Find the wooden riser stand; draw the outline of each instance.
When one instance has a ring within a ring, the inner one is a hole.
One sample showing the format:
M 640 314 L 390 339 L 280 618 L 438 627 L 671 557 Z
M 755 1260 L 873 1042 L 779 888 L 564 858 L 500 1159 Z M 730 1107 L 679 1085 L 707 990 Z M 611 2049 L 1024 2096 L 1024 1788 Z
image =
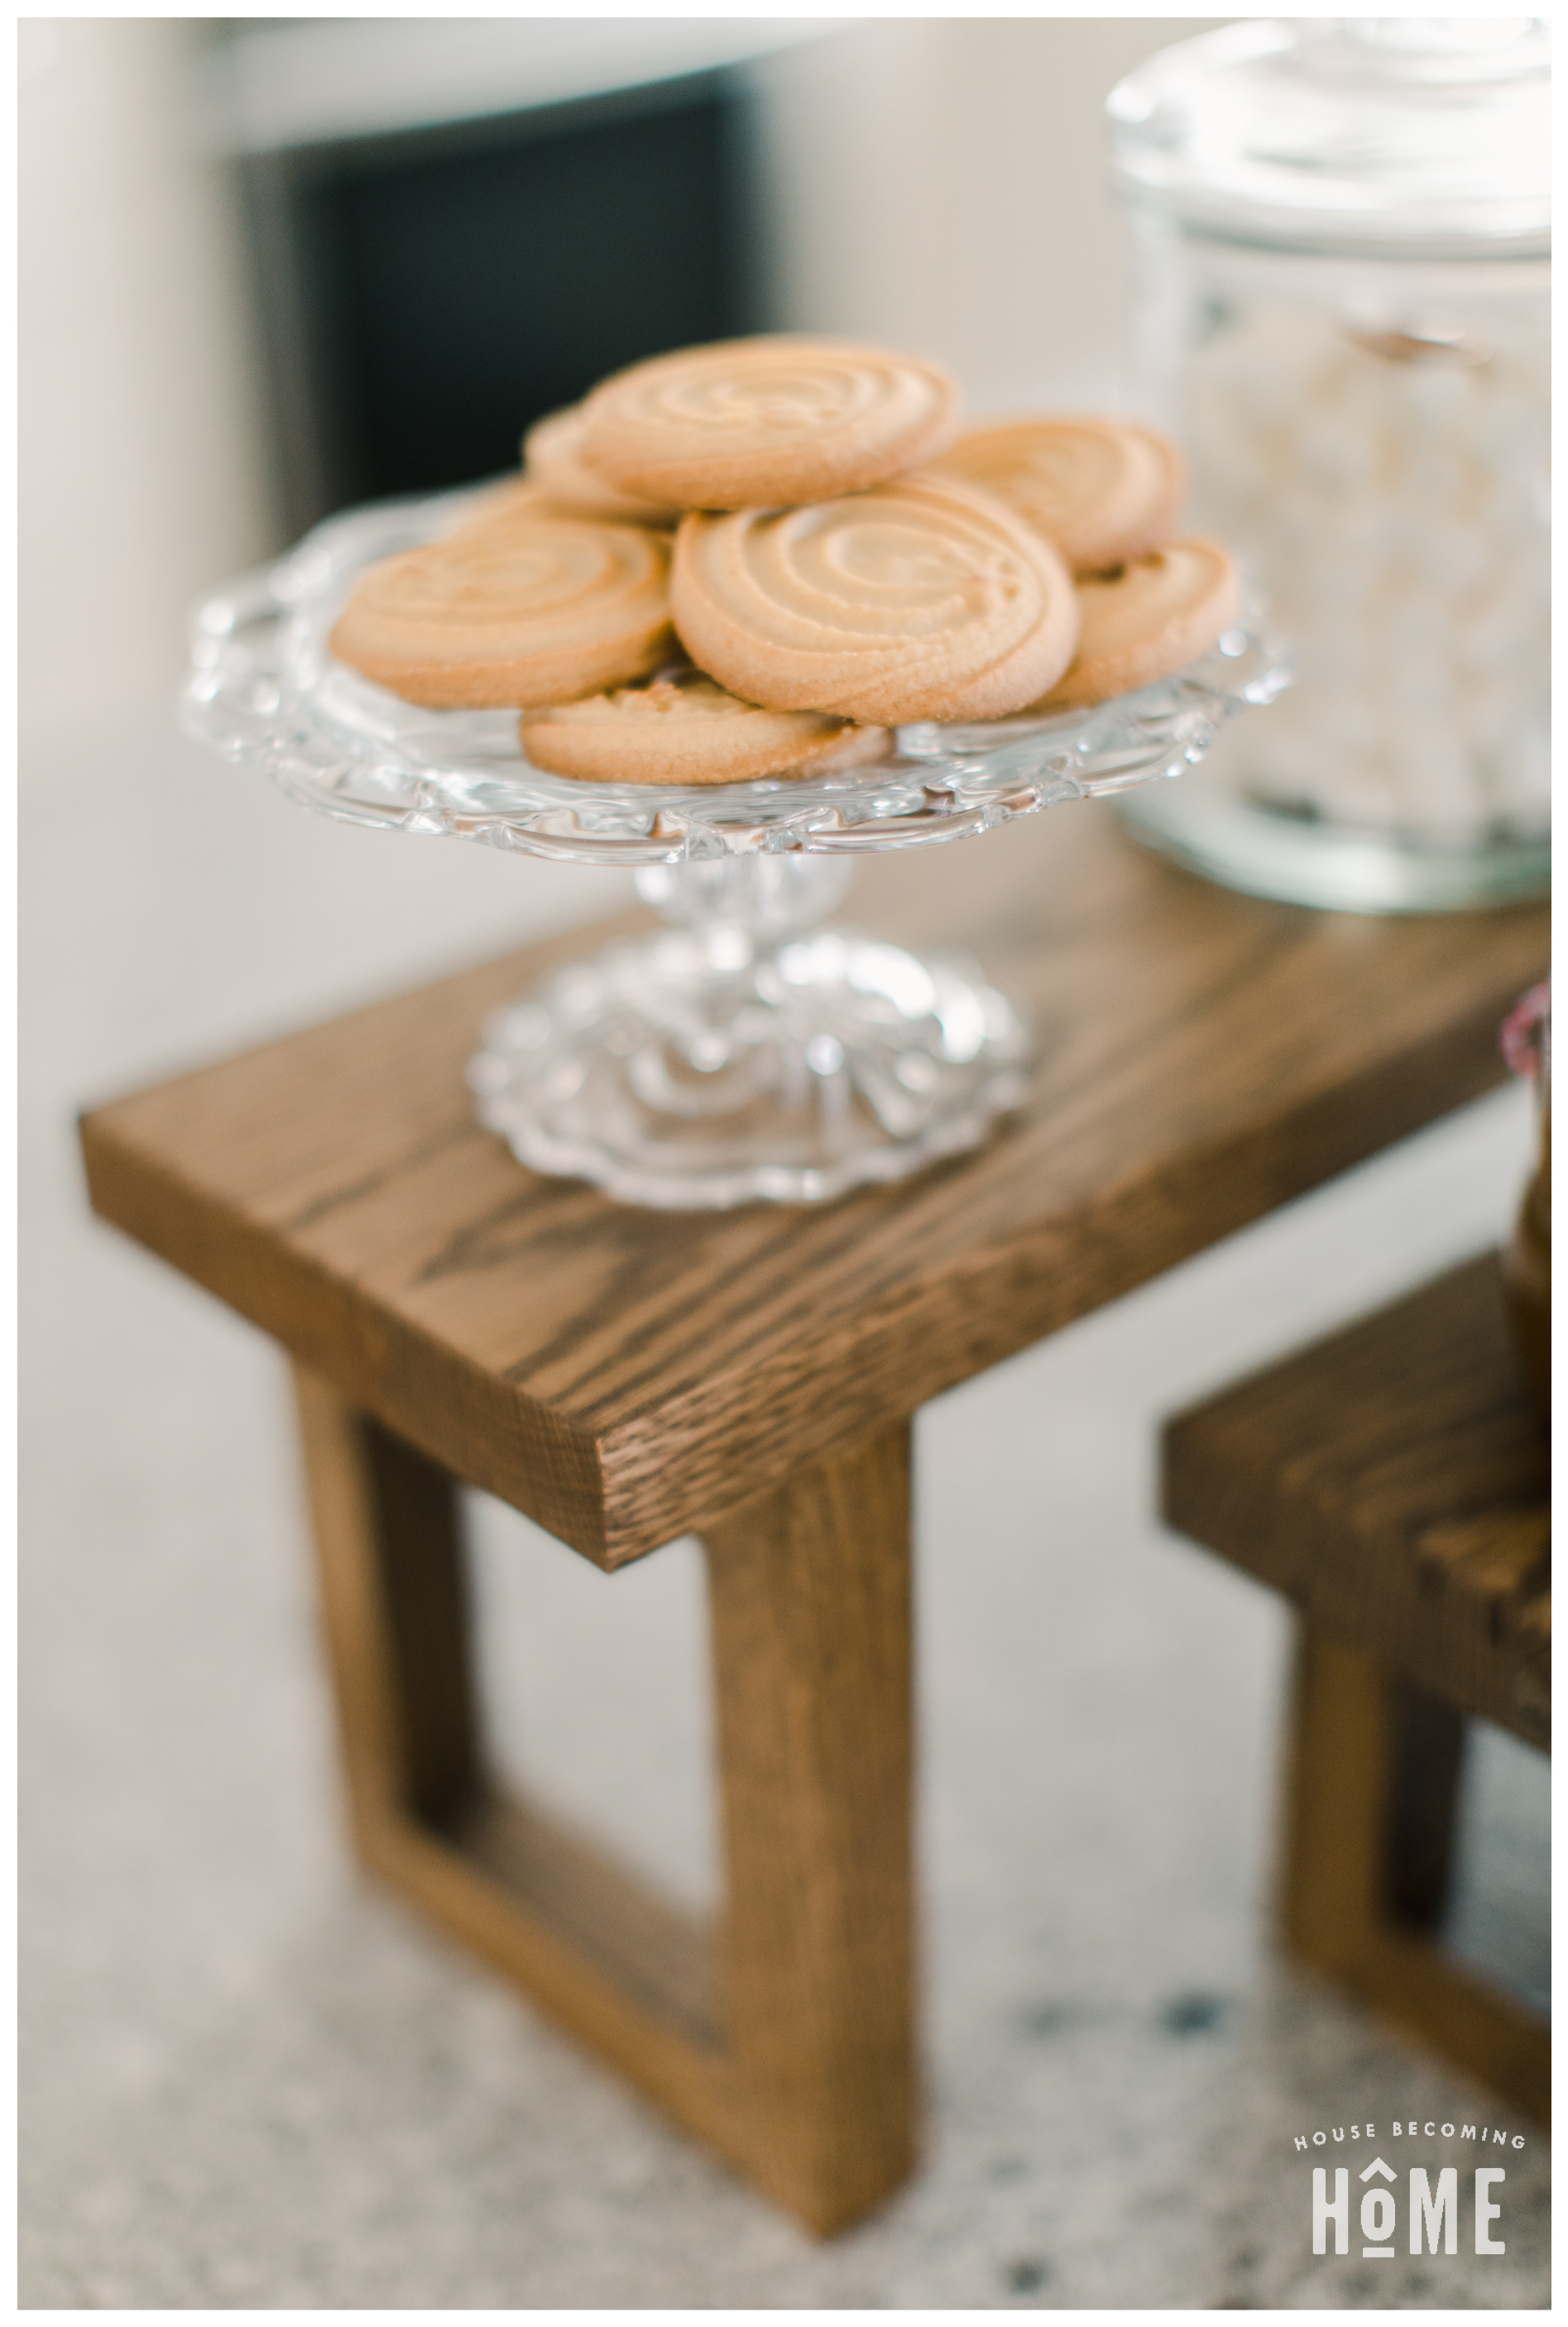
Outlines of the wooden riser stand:
M 1299 1640 L 1285 1792 L 1281 1920 L 1293 1952 L 1545 2124 L 1549 2100 L 1549 2024 L 1447 1955 L 1437 1938 L 1448 1883 L 1464 1723 L 1485 1718 L 1544 1752 L 1550 1749 L 1550 1527 L 1548 1444 L 1513 1354 L 1496 1256 L 1484 1255 L 1171 1421 L 1165 1434 L 1162 1504 L 1169 1523 L 1286 1596 L 1298 1611 Z
M 455 1481 L 303 1369 L 295 1369 L 328 1644 L 354 1842 L 362 1864 L 485 1958 L 695 2135 L 819 2235 L 847 2227 L 905 2182 L 916 2163 L 918 2120 L 911 1818 L 910 1431 L 901 1426 L 754 1500 L 706 1537 L 727 1898 L 715 1936 L 649 1892 L 611 1862 L 534 1808 L 503 1797 L 485 1771 L 472 1672 Z
M 313 1377 L 302 1392 L 353 1818 L 361 1855 L 816 2229 L 853 2222 L 908 2174 L 915 2154 L 910 1793 L 908 1419 L 923 1405 L 1499 1081 L 1497 1023 L 1545 963 L 1547 922 L 1539 910 L 1368 921 L 1227 895 L 1133 850 L 1088 801 L 957 848 L 866 859 L 857 877 L 856 923 L 905 947 L 968 950 L 1034 1014 L 1040 1048 L 1028 1104 L 1000 1135 L 922 1175 L 821 1205 L 685 1213 L 617 1205 L 583 1184 L 528 1173 L 475 1117 L 465 1070 L 484 1017 L 645 918 L 560 937 L 112 1103 L 82 1122 L 94 1208 L 269 1335 Z M 707 1541 L 730 1900 L 715 1945 L 538 1814 L 500 1797 L 481 1765 L 452 1481 L 489 1491 L 605 1571 L 691 1533 Z M 1466 1655 L 1486 1663 L 1485 1628 L 1468 1628 Z
M 1318 1627 L 1303 1622 L 1299 1629 L 1286 1794 L 1281 1909 L 1282 1936 L 1299 1959 L 1346 1987 L 1386 2018 L 1425 2043 L 1437 2037 L 1447 2058 L 1546 2126 L 1550 2119 L 1550 2023 L 1473 1975 L 1442 1948 L 1435 1934 L 1447 1894 L 1463 1726 L 1462 1715 Z

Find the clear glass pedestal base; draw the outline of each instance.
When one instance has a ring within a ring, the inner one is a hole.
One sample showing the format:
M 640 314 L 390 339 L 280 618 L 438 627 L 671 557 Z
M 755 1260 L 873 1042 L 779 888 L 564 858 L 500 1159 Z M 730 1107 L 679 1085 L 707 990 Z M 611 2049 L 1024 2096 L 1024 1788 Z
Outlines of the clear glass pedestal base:
M 1025 1096 L 1030 1042 L 1023 1015 L 959 957 L 926 958 L 851 930 L 814 927 L 848 887 L 847 864 L 810 856 L 764 856 L 648 869 L 637 876 L 639 892 L 677 925 L 605 949 L 490 1017 L 469 1072 L 481 1118 L 534 1170 L 585 1178 L 620 1200 L 651 1208 L 717 1209 L 754 1202 L 816 1203 L 860 1184 L 894 1180 L 975 1145 Z
M 1248 800 L 1197 773 L 1150 787 L 1118 802 L 1119 818 L 1139 841 L 1191 871 L 1246 893 L 1325 909 L 1374 914 L 1479 910 L 1544 898 L 1550 885 L 1550 838 L 1507 836 L 1453 846 L 1284 813 Z

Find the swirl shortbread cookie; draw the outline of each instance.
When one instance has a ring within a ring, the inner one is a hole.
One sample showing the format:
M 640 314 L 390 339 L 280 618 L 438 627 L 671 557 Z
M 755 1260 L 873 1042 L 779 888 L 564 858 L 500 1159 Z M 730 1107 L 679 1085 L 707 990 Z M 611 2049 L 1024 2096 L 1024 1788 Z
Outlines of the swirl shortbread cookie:
M 1041 715 L 1091 706 L 1171 675 L 1207 652 L 1238 617 L 1239 579 L 1228 554 L 1218 544 L 1202 538 L 1171 543 L 1129 564 L 1117 575 L 1089 577 L 1076 584 L 1082 615 L 1078 652 L 1060 682 L 1029 710 Z
M 436 538 L 441 546 L 461 540 L 497 524 L 510 524 L 527 515 L 542 513 L 546 499 L 536 483 L 514 474 L 462 497 L 466 505 L 458 518 Z
M 771 711 L 737 699 L 700 672 L 680 673 L 658 679 L 649 686 L 525 713 L 520 726 L 525 752 L 540 768 L 588 780 L 670 785 L 721 785 L 786 774 L 820 774 L 882 757 L 891 741 L 884 728 L 860 726 L 817 711 Z
M 1187 490 L 1184 463 L 1174 445 L 1150 429 L 1125 421 L 1087 417 L 1064 419 L 1021 419 L 967 430 L 936 464 L 939 470 L 994 492 L 1058 549 L 1078 574 L 1106 570 L 1155 547 L 1171 534 Z
M 503 515 L 479 518 L 443 542 L 383 561 L 362 575 L 331 638 L 331 651 L 367 677 L 406 699 L 437 709 L 557 704 L 643 677 L 667 657 L 670 646 L 667 537 L 649 528 L 571 518 L 527 497 Z
M 951 378 L 935 363 L 873 349 L 790 337 L 759 337 L 684 350 L 635 366 L 596 388 L 584 402 L 581 459 L 619 490 L 685 509 L 729 509 L 793 506 L 872 486 L 929 458 L 950 444 L 957 426 L 958 392 Z
M 1002 716 L 1032 699 L 1067 669 L 1078 635 L 1078 603 L 1061 559 L 989 494 L 924 472 L 876 488 L 807 508 L 686 517 L 677 534 L 671 593 L 677 632 L 692 659 L 743 699 L 777 707 L 821 709 L 871 724 Z
M 680 508 L 659 503 L 618 489 L 584 465 L 580 456 L 586 424 L 582 406 L 557 411 L 537 423 L 523 438 L 522 452 L 527 481 L 557 505 L 600 518 L 654 524 L 673 523 L 681 512 Z

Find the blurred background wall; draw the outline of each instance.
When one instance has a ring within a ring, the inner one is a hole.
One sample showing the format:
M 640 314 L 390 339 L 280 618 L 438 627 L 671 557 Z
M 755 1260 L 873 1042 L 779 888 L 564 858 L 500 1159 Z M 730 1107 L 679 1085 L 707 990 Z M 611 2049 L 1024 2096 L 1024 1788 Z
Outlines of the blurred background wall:
M 1113 81 L 1153 49 L 1217 20 L 1134 19 L 32 19 L 21 26 L 23 718 L 30 729 L 163 711 L 178 670 L 182 609 L 195 592 L 348 500 L 462 480 L 514 460 L 520 428 L 615 364 L 690 340 L 765 327 L 857 335 L 937 353 L 958 369 L 975 411 L 1022 401 L 1117 403 L 1125 255 L 1106 184 L 1100 106 Z
M 201 152 L 188 76 L 201 33 L 191 21 L 34 18 L 20 24 L 19 369 L 22 712 L 27 728 L 167 706 L 178 661 L 183 604 L 201 584 L 264 552 L 275 535 L 256 380 L 256 348 L 231 173 Z

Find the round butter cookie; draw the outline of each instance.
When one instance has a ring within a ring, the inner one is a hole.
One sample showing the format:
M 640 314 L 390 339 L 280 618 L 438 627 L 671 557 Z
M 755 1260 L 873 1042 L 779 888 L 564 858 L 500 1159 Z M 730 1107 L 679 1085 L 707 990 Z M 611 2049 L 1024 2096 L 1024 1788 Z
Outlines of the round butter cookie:
M 434 708 L 466 708 L 556 704 L 641 678 L 667 658 L 670 647 L 667 537 L 649 528 L 568 517 L 529 498 L 507 515 L 479 519 L 444 541 L 383 561 L 361 575 L 331 638 L 332 653 L 404 699 Z
M 559 410 L 538 422 L 523 436 L 522 451 L 527 481 L 558 506 L 601 518 L 656 524 L 675 522 L 681 509 L 621 491 L 583 465 L 579 453 L 586 425 L 582 406 Z
M 1061 553 L 1077 574 L 1106 570 L 1154 548 L 1173 531 L 1186 491 L 1186 468 L 1176 447 L 1152 430 L 1125 421 L 1088 417 L 1021 419 L 967 430 L 935 466 L 997 495 Z
M 882 757 L 891 740 L 884 729 L 861 726 L 814 711 L 772 711 L 739 700 L 701 672 L 682 672 L 648 686 L 525 713 L 520 728 L 525 754 L 538 767 L 588 780 L 666 785 L 722 785 L 780 775 L 817 775 Z
M 541 513 L 546 499 L 538 487 L 525 478 L 515 475 L 503 478 L 467 497 L 468 505 L 460 517 L 438 538 L 442 545 L 462 539 L 476 530 L 499 523 L 512 523 L 526 514 Z
M 876 484 L 944 450 L 957 431 L 958 391 L 949 374 L 933 362 L 849 344 L 767 335 L 696 348 L 643 362 L 606 380 L 584 400 L 581 458 L 590 470 L 618 489 L 684 509 L 732 509 L 798 505 Z
M 873 724 L 999 717 L 1031 701 L 1066 670 L 1077 642 L 1079 613 L 1069 574 L 1059 556 L 989 494 L 924 472 L 825 503 L 772 512 L 751 509 L 721 516 L 688 514 L 677 531 L 671 593 L 677 632 L 692 659 L 742 699 L 775 707 L 824 710 Z
M 1029 710 L 1041 715 L 1097 704 L 1179 671 L 1210 650 L 1237 618 L 1240 593 L 1237 575 L 1227 550 L 1209 539 L 1190 539 L 1168 544 L 1127 565 L 1118 575 L 1090 577 L 1076 584 L 1082 618 L 1078 652 L 1061 681 Z

